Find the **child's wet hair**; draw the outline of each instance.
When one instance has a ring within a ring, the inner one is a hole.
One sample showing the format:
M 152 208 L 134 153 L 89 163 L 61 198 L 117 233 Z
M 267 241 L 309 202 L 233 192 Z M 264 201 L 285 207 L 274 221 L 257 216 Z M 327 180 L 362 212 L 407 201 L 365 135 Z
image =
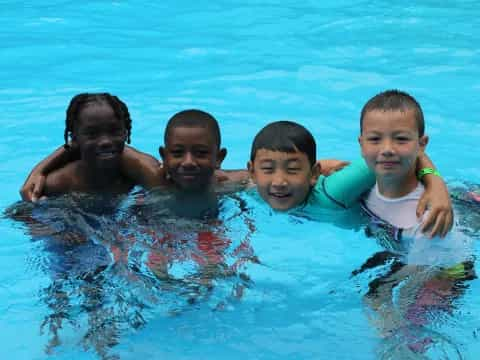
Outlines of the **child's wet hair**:
M 172 130 L 173 129 L 179 127 L 199 127 L 208 129 L 208 131 L 212 133 L 213 137 L 218 149 L 220 149 L 221 139 L 220 131 L 218 123 L 216 119 L 210 114 L 206 112 L 200 110 L 194 109 L 189 109 L 177 113 L 170 118 L 166 126 L 164 136 L 164 140 L 165 146 Z
M 65 148 L 69 148 L 68 139 L 72 136 L 74 125 L 78 118 L 78 113 L 88 104 L 95 103 L 99 104 L 106 103 L 112 108 L 116 117 L 124 123 L 126 131 L 126 142 L 130 144 L 131 128 L 131 118 L 126 104 L 117 97 L 108 93 L 80 93 L 72 98 L 66 112 L 66 125 L 64 134 L 65 144 Z
M 306 128 L 299 124 L 291 121 L 278 121 L 269 124 L 262 129 L 255 137 L 252 145 L 250 159 L 253 162 L 255 158 L 257 151 L 261 149 L 284 152 L 288 153 L 299 152 L 306 154 L 312 167 L 316 161 L 316 143 L 313 136 Z
M 400 111 L 404 112 L 407 110 L 413 110 L 417 126 L 419 137 L 423 137 L 425 130 L 424 119 L 423 112 L 420 105 L 414 97 L 403 91 L 392 89 L 380 93 L 371 98 L 362 108 L 360 120 L 360 126 L 361 134 L 363 131 L 363 120 L 366 113 L 372 111 L 378 110 L 383 111 Z

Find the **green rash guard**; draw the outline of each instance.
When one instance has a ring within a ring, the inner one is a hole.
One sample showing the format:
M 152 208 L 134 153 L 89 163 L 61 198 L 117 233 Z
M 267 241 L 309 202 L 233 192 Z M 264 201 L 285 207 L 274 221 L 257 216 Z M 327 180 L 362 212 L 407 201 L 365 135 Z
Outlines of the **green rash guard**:
M 346 209 L 357 203 L 365 192 L 371 189 L 375 184 L 375 175 L 367 166 L 361 158 L 329 176 L 320 176 L 307 201 L 307 206 L 320 207 L 330 209 Z

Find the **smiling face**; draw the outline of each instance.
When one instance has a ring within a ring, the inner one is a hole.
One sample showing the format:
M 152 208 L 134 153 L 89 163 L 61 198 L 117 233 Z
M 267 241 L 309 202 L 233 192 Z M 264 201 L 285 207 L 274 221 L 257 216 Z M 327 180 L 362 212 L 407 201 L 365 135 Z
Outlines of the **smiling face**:
M 419 137 L 415 114 L 413 110 L 408 109 L 404 111 L 391 111 L 375 110 L 369 111 L 364 115 L 363 122 L 362 133 L 359 139 L 362 151 L 362 155 L 370 169 L 376 173 L 377 180 L 387 180 L 399 183 L 410 180 L 415 179 L 416 161 L 419 154 L 424 151 L 429 138 L 425 136 Z
M 262 149 L 258 149 L 255 155 L 254 161 L 248 163 L 248 168 L 254 182 L 256 183 L 259 194 L 273 209 L 283 211 L 291 209 L 303 203 L 306 199 L 312 186 L 315 185 L 318 175 L 319 170 L 317 165 L 311 166 L 307 155 L 298 151 L 291 153 Z
M 82 160 L 89 164 L 101 169 L 119 166 L 120 158 L 123 151 L 126 138 L 126 132 L 125 125 L 121 120 L 117 118 L 111 106 L 106 103 L 101 102 L 99 103 L 89 103 L 79 111 L 77 119 L 74 125 L 72 136 L 72 140 L 78 144 L 80 151 Z
M 180 190 L 187 191 L 203 191 L 209 188 L 212 182 L 215 169 L 220 168 L 221 163 L 226 155 L 226 149 L 218 149 L 218 144 L 208 127 L 188 127 L 181 126 L 170 129 L 168 137 L 165 146 L 160 148 L 160 154 L 163 160 L 165 169 L 173 182 Z

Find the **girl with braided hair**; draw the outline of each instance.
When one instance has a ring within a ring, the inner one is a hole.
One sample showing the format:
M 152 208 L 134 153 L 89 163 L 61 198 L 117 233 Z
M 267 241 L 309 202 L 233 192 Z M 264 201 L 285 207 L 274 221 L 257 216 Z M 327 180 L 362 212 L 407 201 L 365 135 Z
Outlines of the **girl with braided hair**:
M 82 93 L 73 97 L 66 112 L 65 145 L 51 156 L 56 157 L 56 161 L 50 161 L 50 168 L 45 172 L 49 174 L 41 185 L 44 195 L 54 195 L 72 192 L 99 193 L 127 193 L 135 184 L 131 179 L 123 175 L 121 169 L 121 158 L 126 142 L 130 143 L 131 127 L 131 119 L 127 106 L 119 98 L 108 93 Z M 144 161 L 157 165 L 156 160 L 148 155 L 131 150 Z M 55 170 L 55 163 L 60 164 L 59 168 Z

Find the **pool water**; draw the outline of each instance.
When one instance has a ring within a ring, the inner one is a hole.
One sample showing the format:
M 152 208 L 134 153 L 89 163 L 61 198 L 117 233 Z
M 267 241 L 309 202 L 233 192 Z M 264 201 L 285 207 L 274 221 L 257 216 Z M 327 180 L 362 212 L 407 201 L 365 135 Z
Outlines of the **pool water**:
M 444 2 L 423 0 L 408 5 L 401 1 L 238 1 L 200 2 L 168 1 L 154 4 L 144 1 L 35 2 L 34 6 L 11 1 L 0 1 L 1 39 L 0 154 L 1 212 L 19 199 L 18 190 L 34 164 L 62 143 L 66 109 L 72 96 L 80 92 L 110 91 L 127 103 L 133 120 L 132 146 L 156 156 L 166 122 L 173 113 L 186 108 L 201 108 L 213 114 L 220 122 L 223 145 L 229 149 L 224 168 L 243 168 L 248 160 L 251 140 L 259 129 L 272 120 L 291 119 L 304 124 L 317 138 L 319 158 L 358 159 L 359 110 L 370 97 L 387 88 L 398 88 L 412 93 L 423 106 L 430 142 L 427 151 L 452 188 L 464 183 L 479 184 L 478 148 L 480 103 L 480 6 L 477 1 Z M 468 280 L 449 308 L 433 311 L 424 325 L 402 327 L 389 337 L 365 300 L 369 282 L 387 271 L 389 263 L 354 276 L 350 274 L 381 248 L 353 219 L 355 214 L 321 213 L 312 218 L 296 214 L 276 214 L 247 194 L 222 199 L 219 223 L 183 222 L 160 213 L 145 223 L 129 209 L 132 199 L 120 199 L 120 210 L 99 215 L 79 200 L 61 199 L 34 206 L 22 205 L 29 226 L 6 217 L 0 220 L 2 239 L 0 246 L 0 359 L 96 359 L 100 358 L 203 359 L 402 359 L 407 358 L 476 359 L 479 349 L 479 280 Z M 156 238 L 167 238 L 168 229 L 179 234 L 182 246 L 175 249 L 169 280 L 162 280 L 147 264 Z M 202 255 L 191 242 L 201 244 L 199 233 L 213 234 L 224 254 L 224 266 L 202 267 Z M 464 233 L 478 240 L 479 208 L 458 201 Z M 55 243 L 55 234 L 66 230 L 89 240 L 81 248 Z M 403 295 L 395 293 L 390 314 L 402 307 Z M 45 228 L 30 219 L 46 219 L 50 226 Z

